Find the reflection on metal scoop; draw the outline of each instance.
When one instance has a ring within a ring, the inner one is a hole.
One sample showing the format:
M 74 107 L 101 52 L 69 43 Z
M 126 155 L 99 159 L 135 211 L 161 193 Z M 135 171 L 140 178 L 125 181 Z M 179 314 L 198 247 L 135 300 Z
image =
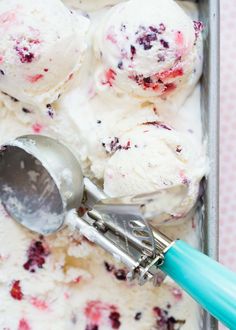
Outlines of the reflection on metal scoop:
M 62 227 L 65 217 L 67 211 L 80 205 L 83 194 L 83 178 L 80 166 L 78 162 L 70 151 L 61 144 L 54 140 L 46 137 L 29 135 L 21 137 L 2 147 L 0 155 L 0 197 L 3 204 L 7 211 L 14 219 L 30 229 L 45 235 L 55 232 Z
M 31 230 L 44 235 L 54 233 L 68 223 L 72 224 L 86 236 L 107 250 L 128 266 L 134 272 L 129 276 L 134 277 L 139 273 L 140 282 L 153 277 L 157 267 L 149 274 L 148 270 L 149 258 L 156 259 L 156 244 L 152 230 L 142 215 L 140 204 L 136 203 L 113 203 L 114 199 L 109 199 L 103 192 L 88 179 L 83 177 L 80 165 L 78 161 L 68 148 L 55 140 L 48 137 L 35 135 L 28 135 L 17 138 L 1 148 L 0 155 L 0 199 L 8 213 L 18 222 Z M 85 210 L 84 214 L 79 217 L 76 211 L 83 204 Z

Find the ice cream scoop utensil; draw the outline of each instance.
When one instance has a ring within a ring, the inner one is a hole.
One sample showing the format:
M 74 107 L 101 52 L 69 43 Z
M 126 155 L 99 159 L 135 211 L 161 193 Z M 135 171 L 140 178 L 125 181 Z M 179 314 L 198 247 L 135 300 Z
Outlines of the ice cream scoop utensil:
M 17 221 L 29 229 L 44 235 L 54 233 L 67 224 L 74 226 L 85 236 L 102 247 L 121 261 L 130 269 L 129 278 L 136 278 L 142 284 L 158 275 L 161 270 L 170 276 L 200 304 L 214 316 L 231 329 L 236 329 L 236 275 L 218 263 L 180 240 L 172 241 L 157 230 L 148 225 L 142 214 L 144 205 L 133 203 L 141 198 L 132 198 L 110 199 L 96 186 L 89 180 L 83 177 L 79 163 L 70 151 L 63 145 L 48 137 L 30 135 L 21 137 L 2 147 L 0 151 L 0 198 L 7 212 Z
M 100 233 L 103 227 L 99 212 L 92 207 L 106 195 L 88 179 L 83 177 L 79 163 L 69 149 L 55 140 L 47 137 L 36 135 L 30 135 L 17 138 L 1 148 L 0 157 L 0 198 L 6 210 L 15 220 L 31 230 L 44 235 L 51 234 L 64 227 L 69 222 L 80 228 L 85 236 L 90 235 L 90 239 L 94 240 L 117 256 L 119 255 L 123 262 L 131 268 L 138 265 L 138 260 L 144 253 L 149 256 L 155 254 L 154 240 L 151 229 L 141 214 L 139 204 L 125 205 L 116 203 L 113 211 L 105 212 L 108 228 Z M 85 211 L 81 217 L 76 216 L 76 210 L 81 209 L 82 204 Z M 142 235 L 137 234 L 138 229 L 142 231 Z M 106 199 L 107 204 L 110 199 Z M 133 220 L 132 224 L 129 220 Z

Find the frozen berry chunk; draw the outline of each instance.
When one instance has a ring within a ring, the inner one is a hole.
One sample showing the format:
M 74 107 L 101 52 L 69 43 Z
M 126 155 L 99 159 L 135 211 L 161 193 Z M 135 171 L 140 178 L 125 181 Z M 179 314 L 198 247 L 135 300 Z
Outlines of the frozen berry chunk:
M 33 241 L 31 244 L 27 253 L 28 259 L 24 265 L 23 266 L 25 269 L 31 272 L 35 272 L 38 268 L 43 268 L 43 266 L 45 262 L 45 257 L 47 257 L 49 253 L 48 249 L 45 246 L 42 241 Z
M 156 319 L 156 323 L 157 329 L 162 330 L 168 330 L 181 329 L 182 325 L 184 325 L 186 321 L 184 320 L 178 320 L 173 317 L 174 316 L 169 316 L 169 309 L 167 310 L 161 308 L 157 306 L 153 308 L 153 311 Z M 177 328 L 175 327 L 177 324 Z
M 120 325 L 121 325 L 120 318 L 120 313 L 116 312 L 117 311 L 112 311 L 109 316 L 109 318 L 111 321 L 112 330 L 113 329 L 119 329 Z
M 11 295 L 13 299 L 20 300 L 24 299 L 23 298 L 23 295 L 21 287 L 20 282 L 19 280 L 15 280 L 14 282 L 13 280 L 12 286 L 10 292 Z
M 29 324 L 27 320 L 23 318 L 19 321 L 19 322 L 17 330 L 30 330 L 32 329 Z

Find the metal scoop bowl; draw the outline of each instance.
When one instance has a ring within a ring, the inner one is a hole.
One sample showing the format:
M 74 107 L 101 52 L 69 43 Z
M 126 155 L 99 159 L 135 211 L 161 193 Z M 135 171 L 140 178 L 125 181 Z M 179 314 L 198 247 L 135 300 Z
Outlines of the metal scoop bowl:
M 10 216 L 20 223 L 33 231 L 46 235 L 50 234 L 58 230 L 63 226 L 65 218 L 65 214 L 71 209 L 78 207 L 82 201 L 84 185 L 82 172 L 79 162 L 71 152 L 66 147 L 55 140 L 44 136 L 28 135 L 14 140 L 7 145 L 2 147 L 0 155 L 0 194 L 2 203 Z

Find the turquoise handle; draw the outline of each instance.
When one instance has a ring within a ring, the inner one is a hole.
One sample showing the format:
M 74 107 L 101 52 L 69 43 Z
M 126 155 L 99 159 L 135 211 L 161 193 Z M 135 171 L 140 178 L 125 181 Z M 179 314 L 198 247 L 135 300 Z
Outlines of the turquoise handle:
M 230 329 L 236 329 L 236 274 L 230 271 L 220 264 L 207 256 L 189 246 L 189 245 L 178 239 L 166 253 L 164 263 L 160 268 L 167 274 L 187 292 L 206 310 Z

